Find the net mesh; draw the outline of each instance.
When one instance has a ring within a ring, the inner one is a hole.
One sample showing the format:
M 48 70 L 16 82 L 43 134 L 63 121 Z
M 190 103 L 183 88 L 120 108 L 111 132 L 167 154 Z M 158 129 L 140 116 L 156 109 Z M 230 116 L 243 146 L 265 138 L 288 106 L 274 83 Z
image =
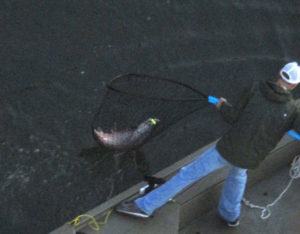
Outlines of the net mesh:
M 160 121 L 152 136 L 153 137 L 186 116 L 207 105 L 207 97 L 202 93 L 192 87 L 185 84 L 168 79 L 153 77 L 145 75 L 129 74 L 119 76 L 111 80 L 107 85 L 106 91 L 99 109 L 94 118 L 92 126 L 94 128 L 100 127 L 105 132 L 109 132 L 112 130 L 134 129 L 139 124 L 149 118 L 158 118 Z

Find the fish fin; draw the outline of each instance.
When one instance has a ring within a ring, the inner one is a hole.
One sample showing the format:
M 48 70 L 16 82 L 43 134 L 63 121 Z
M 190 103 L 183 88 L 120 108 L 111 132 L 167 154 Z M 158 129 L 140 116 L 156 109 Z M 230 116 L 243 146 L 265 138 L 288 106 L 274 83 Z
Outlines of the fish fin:
M 94 128 L 94 132 L 95 130 L 99 132 L 103 131 L 101 127 L 100 126 L 96 126 L 98 127 Z
M 117 125 L 115 121 L 113 127 L 111 130 L 112 134 L 114 132 L 117 132 Z

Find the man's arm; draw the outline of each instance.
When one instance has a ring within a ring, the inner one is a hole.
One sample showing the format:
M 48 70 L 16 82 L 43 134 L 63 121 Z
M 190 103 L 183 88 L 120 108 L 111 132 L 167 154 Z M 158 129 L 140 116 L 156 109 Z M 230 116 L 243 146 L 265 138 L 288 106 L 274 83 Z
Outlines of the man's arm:
M 247 89 L 243 91 L 238 100 L 236 104 L 237 105 L 232 106 L 226 99 L 221 97 L 216 105 L 216 107 L 220 110 L 221 114 L 225 120 L 227 122 L 230 124 L 234 124 L 238 119 L 241 113 L 244 109 L 251 97 L 253 92 L 253 85 L 252 87 Z

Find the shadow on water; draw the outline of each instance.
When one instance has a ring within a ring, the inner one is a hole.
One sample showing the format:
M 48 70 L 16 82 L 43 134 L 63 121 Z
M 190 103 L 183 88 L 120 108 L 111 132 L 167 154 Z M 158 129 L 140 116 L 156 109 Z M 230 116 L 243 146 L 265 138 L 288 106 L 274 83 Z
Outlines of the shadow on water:
M 86 169 L 89 175 L 97 180 L 98 179 L 102 181 L 107 180 L 111 182 L 106 185 L 106 188 L 101 188 L 108 192 L 106 195 L 107 199 L 108 199 L 131 186 L 136 183 L 144 179 L 146 175 L 150 175 L 149 164 L 147 160 L 146 156 L 142 150 L 138 150 L 126 152 L 117 152 L 107 149 L 103 147 L 98 146 L 84 149 L 80 152 L 79 157 L 85 160 L 88 164 Z
M 79 156 L 91 164 L 90 170 L 98 166 L 102 163 L 104 164 L 110 161 L 110 165 L 114 165 L 114 167 L 117 171 L 121 170 L 125 170 L 132 163 L 139 172 L 144 175 L 149 173 L 149 165 L 146 159 L 144 152 L 140 150 L 135 150 L 127 152 L 116 152 L 99 146 L 97 147 L 93 147 L 84 149 L 80 152 Z

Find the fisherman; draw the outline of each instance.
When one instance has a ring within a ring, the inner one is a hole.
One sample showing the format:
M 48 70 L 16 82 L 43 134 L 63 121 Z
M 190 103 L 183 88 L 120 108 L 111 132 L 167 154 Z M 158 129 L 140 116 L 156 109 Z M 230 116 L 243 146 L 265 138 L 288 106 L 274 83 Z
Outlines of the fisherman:
M 229 172 L 224 184 L 218 206 L 218 215 L 225 224 L 230 227 L 235 227 L 239 225 L 239 219 L 241 208 L 241 203 L 246 186 L 247 176 L 247 170 L 256 168 L 276 145 L 287 131 L 293 129 L 300 133 L 300 102 L 293 99 L 291 92 L 297 86 L 300 81 L 300 66 L 295 62 L 290 62 L 283 66 L 279 73 L 277 81 L 262 81 L 255 83 L 249 88 L 242 93 L 237 103 L 233 107 L 225 98 L 220 98 L 216 105 L 224 119 L 233 126 L 220 138 L 216 145 L 208 149 L 192 162 L 184 167 L 173 177 L 165 183 L 144 196 L 133 201 L 121 203 L 116 209 L 118 212 L 144 218 L 150 217 L 154 211 L 166 203 L 178 193 L 188 186 L 202 178 L 211 172 L 224 166 L 229 164 Z

